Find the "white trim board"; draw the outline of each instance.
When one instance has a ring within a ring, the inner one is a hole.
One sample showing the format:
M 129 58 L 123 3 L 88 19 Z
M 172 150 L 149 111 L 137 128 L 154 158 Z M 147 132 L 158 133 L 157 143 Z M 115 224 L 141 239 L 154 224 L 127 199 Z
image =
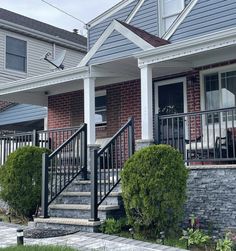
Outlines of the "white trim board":
M 198 1 L 199 0 L 192 0 L 185 8 L 181 13 L 170 27 L 162 37 L 163 39 L 168 40 L 169 40 L 171 36 L 172 36 L 183 21 L 191 11 L 194 7 Z
M 78 66 L 81 67 L 86 66 L 86 65 L 89 61 L 95 54 L 106 40 L 112 33 L 113 31 L 117 31 L 126 38 L 128 39 L 139 47 L 143 50 L 149 50 L 155 48 L 155 47 L 150 44 L 137 35 L 133 32 L 117 21 L 115 20 L 113 20 L 113 21 L 108 27 L 90 50 L 86 55 L 81 61 Z
M 87 22 L 86 27 L 88 30 L 94 26 L 98 24 L 109 17 L 115 13 L 128 5 L 134 1 L 136 0 L 124 0 L 120 2 L 114 6 L 92 20 L 88 23 Z

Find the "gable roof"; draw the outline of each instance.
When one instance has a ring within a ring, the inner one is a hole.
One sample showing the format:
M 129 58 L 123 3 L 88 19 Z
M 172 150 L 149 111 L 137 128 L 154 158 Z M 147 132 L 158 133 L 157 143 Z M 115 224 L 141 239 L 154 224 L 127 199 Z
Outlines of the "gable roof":
M 78 34 L 71 32 L 65 30 L 36 20 L 10 11 L 5 9 L 0 8 L 0 27 L 2 26 L 2 22 L 5 21 L 18 25 L 47 34 L 53 36 L 75 43 L 79 45 L 86 46 L 87 44 L 87 39 L 84 37 Z
M 157 37 L 148 33 L 145 31 L 125 23 L 120 21 L 114 20 L 113 20 L 111 24 L 108 27 L 90 50 L 78 65 L 79 67 L 86 66 L 87 64 L 90 60 L 96 53 L 103 44 L 112 33 L 113 31 L 117 31 L 118 32 L 138 47 L 142 49 L 144 51 L 160 46 L 167 44 L 169 44 L 169 42 L 163 39 Z
M 118 20 L 117 21 L 130 30 L 147 42 L 150 44 L 154 47 L 158 47 L 164 45 L 169 44 L 170 42 L 164 39 L 158 37 L 147 32 L 143 30 L 126 23 Z

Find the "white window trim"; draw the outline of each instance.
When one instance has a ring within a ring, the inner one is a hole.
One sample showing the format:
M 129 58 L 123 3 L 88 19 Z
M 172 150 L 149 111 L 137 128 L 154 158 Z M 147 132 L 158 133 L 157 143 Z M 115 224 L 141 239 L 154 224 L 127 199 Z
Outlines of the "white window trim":
M 158 114 L 159 110 L 159 106 L 158 91 L 158 87 L 160 86 L 172 84 L 178 83 L 182 82 L 183 83 L 183 87 L 184 105 L 184 113 L 187 113 L 187 84 L 186 77 L 179 77 L 181 78 L 176 78 L 160 81 L 155 81 L 154 83 L 155 101 L 155 114 Z
M 165 30 L 164 27 L 164 19 L 175 16 L 177 16 L 176 19 L 180 13 L 184 10 L 185 6 L 185 1 L 183 0 L 181 0 L 181 4 L 182 10 L 181 12 L 172 13 L 174 14 L 164 16 L 163 13 L 163 8 L 164 10 L 163 4 L 163 0 L 158 0 L 158 4 L 159 8 L 158 8 L 159 24 L 159 37 L 161 37 L 170 29 Z M 169 29 L 171 27 L 170 25 Z
M 13 75 L 25 77 L 28 75 L 28 40 L 20 36 L 18 36 L 14 34 L 6 34 L 5 37 L 4 55 L 3 60 L 4 58 L 4 71 L 6 71 L 13 74 Z M 6 49 L 7 41 L 7 37 L 11 37 L 26 42 L 26 70 L 25 72 L 16 70 L 10 69 L 6 67 Z
M 201 110 L 204 111 L 205 111 L 205 103 L 206 105 L 205 95 L 204 76 L 210 74 L 218 73 L 219 79 L 219 90 L 220 90 L 222 85 L 221 80 L 221 74 L 226 72 L 235 71 L 236 71 L 236 64 L 232 64 L 232 65 L 225 66 L 213 68 L 206 70 L 200 71 L 200 98 Z M 222 95 L 220 95 L 220 107 L 222 107 Z

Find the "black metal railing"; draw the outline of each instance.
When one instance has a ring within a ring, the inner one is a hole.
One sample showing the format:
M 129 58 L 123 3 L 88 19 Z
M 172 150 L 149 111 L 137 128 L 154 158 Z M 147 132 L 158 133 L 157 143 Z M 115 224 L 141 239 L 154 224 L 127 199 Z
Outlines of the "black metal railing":
M 60 145 L 61 145 L 76 132 L 79 128 L 77 127 L 73 127 L 69 128 L 51 129 L 47 130 L 37 131 L 37 145 L 40 147 L 46 148 L 52 151 L 56 150 Z
M 26 146 L 37 146 L 47 148 L 52 151 L 56 149 L 72 135 L 78 130 L 78 127 L 74 127 L 70 128 L 54 129 L 39 131 L 34 130 L 29 132 L 23 132 L 11 134 L 0 135 L 0 165 L 3 165 L 6 161 L 8 156 L 19 148 Z
M 12 134 L 1 135 L 0 138 L 0 165 L 2 165 L 6 162 L 7 158 L 11 153 L 15 151 L 19 148 L 26 146 L 36 146 L 37 144 L 37 132 L 34 130 L 35 131 Z
M 186 162 L 224 162 L 222 161 L 231 163 L 236 160 L 236 107 L 220 109 L 206 111 L 194 112 L 181 114 L 163 115 L 156 115 L 155 139 L 157 144 L 168 144 L 178 149 L 183 155 Z
M 42 217 L 47 218 L 48 216 L 48 207 L 58 196 L 80 173 L 83 174 L 83 178 L 86 179 L 87 177 L 87 125 L 83 124 L 75 133 L 70 136 L 67 140 L 56 137 L 59 142 L 63 142 L 51 155 L 43 154 L 42 173 Z M 59 144 L 57 140 L 56 145 Z
M 93 150 L 91 157 L 91 196 L 91 221 L 98 221 L 98 207 L 108 196 L 118 184 L 120 181 L 120 172 L 122 169 L 126 160 L 131 157 L 134 152 L 134 123 L 133 118 L 130 118 L 126 124 L 119 130 L 103 148 L 99 150 Z

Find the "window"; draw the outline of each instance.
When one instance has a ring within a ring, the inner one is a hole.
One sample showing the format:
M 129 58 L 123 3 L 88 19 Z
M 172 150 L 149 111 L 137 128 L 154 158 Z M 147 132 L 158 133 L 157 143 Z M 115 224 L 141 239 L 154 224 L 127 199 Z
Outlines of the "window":
M 227 108 L 236 106 L 236 71 L 232 71 L 228 72 L 220 72 L 212 74 L 209 74 L 204 76 L 204 82 L 205 102 L 205 109 L 208 110 L 212 110 L 222 108 Z M 214 117 L 215 122 L 217 122 L 218 118 L 218 114 L 215 114 Z M 232 121 L 232 114 L 228 114 L 228 119 Z M 225 120 L 225 116 L 223 116 L 223 120 Z
M 159 24 L 160 31 L 160 35 L 163 35 L 169 28 L 175 20 L 180 13 L 181 13 L 184 8 L 184 0 L 159 0 L 160 2 L 160 25 Z
M 26 72 L 27 50 L 27 45 L 26 41 L 25 41 L 15 38 L 7 36 L 6 39 L 6 68 L 9 69 L 24 72 Z
M 98 91 L 97 93 L 96 91 L 95 104 L 95 123 L 98 125 L 106 124 L 107 120 L 107 100 L 106 91 Z

